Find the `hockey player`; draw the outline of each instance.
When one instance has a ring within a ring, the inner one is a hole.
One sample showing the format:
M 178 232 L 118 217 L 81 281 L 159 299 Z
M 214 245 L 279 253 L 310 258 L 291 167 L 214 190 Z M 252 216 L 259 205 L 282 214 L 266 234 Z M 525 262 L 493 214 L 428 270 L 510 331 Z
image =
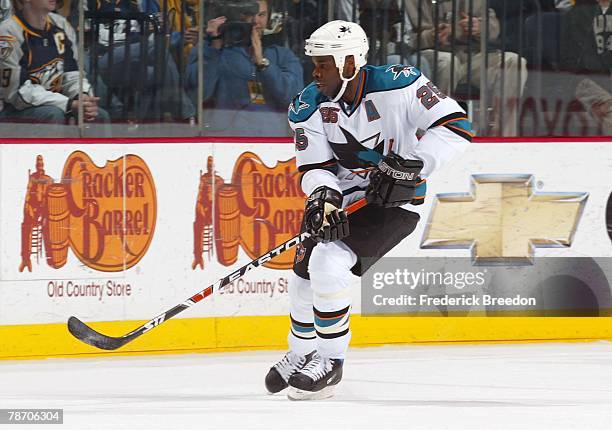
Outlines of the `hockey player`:
M 289 386 L 288 397 L 293 400 L 328 398 L 341 379 L 344 359 L 350 339 L 349 318 L 351 303 L 349 280 L 351 272 L 359 276 L 415 229 L 419 215 L 398 206 L 423 203 L 426 177 L 466 148 L 472 137 L 470 125 L 464 112 L 455 101 L 445 95 L 415 67 L 402 65 L 366 66 L 368 40 L 362 28 L 353 22 L 332 21 L 317 29 L 306 42 L 305 51 L 314 63 L 313 82 L 295 97 L 289 108 L 289 122 L 294 132 L 297 166 L 302 175 L 301 186 L 307 197 L 303 226 L 312 235 L 296 253 L 293 278 L 289 288 L 291 326 L 288 338 L 290 350 L 267 374 L 265 382 L 269 393 L 278 392 Z M 365 196 L 369 204 L 348 219 L 342 208 Z M 426 131 L 419 141 L 416 137 L 417 128 Z

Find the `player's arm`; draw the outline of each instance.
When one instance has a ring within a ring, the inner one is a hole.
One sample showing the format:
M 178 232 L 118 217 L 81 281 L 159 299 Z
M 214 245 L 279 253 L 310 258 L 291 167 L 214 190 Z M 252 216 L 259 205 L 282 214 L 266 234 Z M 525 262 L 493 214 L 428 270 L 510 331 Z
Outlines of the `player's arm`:
M 306 195 L 310 195 L 318 186 L 326 186 L 340 192 L 339 182 L 337 177 L 338 165 L 324 131 L 322 118 L 317 106 L 317 102 L 313 95 L 316 91 L 309 86 L 294 98 L 289 107 L 289 124 L 293 132 L 293 137 L 295 148 L 297 170 L 301 173 L 301 188 Z
M 406 106 L 407 120 L 426 132 L 414 147 L 401 146 L 401 141 L 398 154 L 404 158 L 415 158 L 423 161 L 424 166 L 420 174 L 421 178 L 426 178 L 466 149 L 473 136 L 470 123 L 465 112 L 457 102 L 444 94 L 426 77 L 420 76 L 414 84 L 407 88 L 404 93 Z
M 304 218 L 305 227 L 315 241 L 326 243 L 345 238 L 349 233 L 347 214 L 342 210 L 343 202 L 343 197 L 336 174 L 338 166 L 323 130 L 322 120 L 316 106 L 309 112 L 303 112 L 301 116 L 299 107 L 301 102 L 299 96 L 292 103 L 289 122 L 294 134 L 294 142 L 296 150 L 296 162 L 298 171 L 302 173 L 301 182 L 301 188 L 308 197 L 305 207 Z
M 423 203 L 426 189 L 426 178 L 434 171 L 449 161 L 465 149 L 472 137 L 471 128 L 465 113 L 456 102 L 440 92 L 429 80 L 421 75 L 410 85 L 405 88 L 403 92 L 407 121 L 426 132 L 416 145 L 410 146 L 400 139 L 396 149 L 381 160 L 376 169 L 370 176 L 370 183 L 366 192 L 366 200 L 371 204 L 387 207 L 397 207 L 408 203 L 414 205 Z

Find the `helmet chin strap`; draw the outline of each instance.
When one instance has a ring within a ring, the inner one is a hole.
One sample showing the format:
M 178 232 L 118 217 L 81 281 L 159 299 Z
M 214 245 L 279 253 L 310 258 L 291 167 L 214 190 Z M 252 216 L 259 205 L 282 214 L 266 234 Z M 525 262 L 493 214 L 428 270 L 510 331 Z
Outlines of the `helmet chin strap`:
M 359 72 L 359 68 L 356 68 L 354 75 L 350 78 L 345 78 L 343 75 L 342 70 L 340 70 L 340 76 L 343 82 L 341 88 L 339 92 L 331 101 L 333 102 L 337 102 L 343 95 L 346 90 L 347 85 L 349 81 L 353 80 L 358 74 Z

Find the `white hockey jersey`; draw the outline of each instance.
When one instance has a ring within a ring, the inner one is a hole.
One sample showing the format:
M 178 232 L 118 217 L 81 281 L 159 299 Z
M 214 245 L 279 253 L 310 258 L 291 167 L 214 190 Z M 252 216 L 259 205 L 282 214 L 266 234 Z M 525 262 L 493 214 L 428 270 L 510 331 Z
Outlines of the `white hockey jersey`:
M 1 76 L 0 99 L 4 105 L 11 105 L 18 110 L 39 106 L 52 105 L 64 111 L 68 110 L 68 102 L 78 96 L 80 87 L 77 54 L 76 34 L 65 18 L 55 13 L 50 13 L 47 17 L 44 30 L 35 29 L 28 24 L 22 14 L 18 12 L 0 24 L 0 72 Z M 92 89 L 87 80 L 83 78 L 83 93 L 92 94 Z
M 0 22 L 1 22 L 7 19 L 12 15 L 13 11 L 11 0 L 0 0 Z
M 308 196 L 319 185 L 327 185 L 340 190 L 344 195 L 344 206 L 364 196 L 369 180 L 369 173 L 378 163 L 382 157 L 391 151 L 407 159 L 421 159 L 425 164 L 420 176 L 425 179 L 435 170 L 465 149 L 472 136 L 470 124 L 465 113 L 455 101 L 443 94 L 415 67 L 402 65 L 364 66 L 359 75 L 357 95 L 352 107 L 341 100 L 335 103 L 318 91 L 313 82 L 296 96 L 289 107 L 289 122 L 294 132 L 297 167 L 302 174 L 302 188 Z M 419 141 L 416 136 L 417 129 L 426 130 L 425 136 Z M 327 170 L 335 175 L 331 185 L 328 181 L 331 175 L 322 173 Z

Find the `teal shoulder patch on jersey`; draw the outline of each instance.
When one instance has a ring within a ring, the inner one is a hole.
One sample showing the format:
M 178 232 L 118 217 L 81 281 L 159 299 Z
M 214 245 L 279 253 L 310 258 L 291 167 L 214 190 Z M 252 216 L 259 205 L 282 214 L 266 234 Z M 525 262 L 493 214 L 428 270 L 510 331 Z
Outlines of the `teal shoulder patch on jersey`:
M 307 86 L 298 94 L 293 99 L 289 106 L 288 117 L 291 122 L 296 123 L 303 122 L 310 118 L 314 112 L 316 112 L 318 106 L 329 99 L 318 90 L 313 82 Z
M 368 78 L 366 86 L 366 92 L 369 93 L 393 90 L 407 87 L 416 81 L 421 75 L 420 70 L 414 66 L 406 65 L 384 65 L 382 66 L 366 66 L 365 68 L 368 74 Z

